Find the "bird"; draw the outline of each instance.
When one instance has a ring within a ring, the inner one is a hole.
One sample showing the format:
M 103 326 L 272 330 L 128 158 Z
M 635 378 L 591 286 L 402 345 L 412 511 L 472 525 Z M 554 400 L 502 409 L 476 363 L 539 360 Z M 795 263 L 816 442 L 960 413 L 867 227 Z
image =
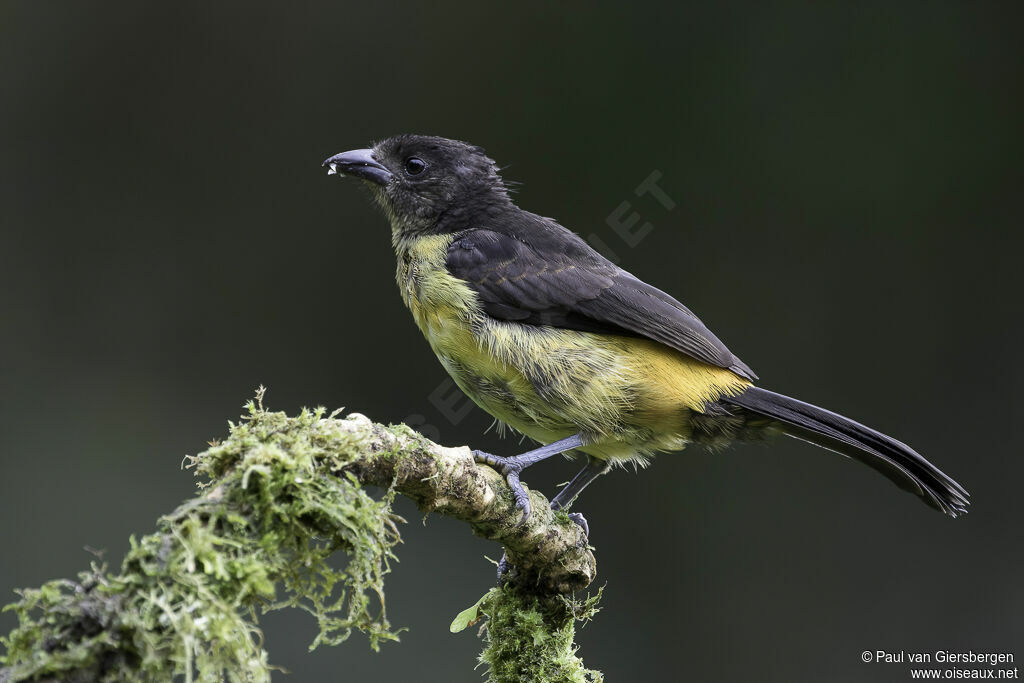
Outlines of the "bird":
M 523 469 L 557 454 L 584 455 L 586 465 L 549 502 L 554 510 L 567 510 L 585 487 L 617 465 L 646 465 L 653 454 L 680 451 L 690 445 L 717 450 L 733 442 L 760 441 L 778 433 L 793 437 L 869 465 L 933 508 L 953 517 L 967 512 L 968 491 L 906 444 L 835 412 L 754 385 L 758 378 L 686 305 L 616 265 L 555 220 L 517 207 L 495 163 L 480 146 L 443 137 L 401 134 L 364 148 L 333 155 L 323 162 L 328 174 L 359 179 L 389 222 L 397 262 L 396 281 L 403 300 L 437 358 L 460 389 L 499 422 L 542 444 L 525 452 L 505 457 L 474 449 L 475 461 L 496 468 L 508 483 L 524 522 L 531 513 L 531 500 L 520 479 Z M 585 517 L 574 512 L 569 516 L 590 535 Z

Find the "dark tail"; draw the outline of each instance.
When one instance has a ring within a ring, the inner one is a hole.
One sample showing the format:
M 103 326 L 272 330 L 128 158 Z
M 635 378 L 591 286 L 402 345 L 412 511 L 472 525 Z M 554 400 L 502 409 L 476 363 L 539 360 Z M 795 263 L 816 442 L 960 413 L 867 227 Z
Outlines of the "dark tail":
M 787 435 L 806 441 L 857 460 L 881 472 L 901 488 L 918 496 L 930 506 L 953 517 L 967 512 L 968 494 L 966 490 L 908 446 L 877 431 L 825 409 L 756 387 L 751 387 L 742 394 L 734 397 L 722 397 L 720 401 L 740 407 L 748 411 L 774 420 Z

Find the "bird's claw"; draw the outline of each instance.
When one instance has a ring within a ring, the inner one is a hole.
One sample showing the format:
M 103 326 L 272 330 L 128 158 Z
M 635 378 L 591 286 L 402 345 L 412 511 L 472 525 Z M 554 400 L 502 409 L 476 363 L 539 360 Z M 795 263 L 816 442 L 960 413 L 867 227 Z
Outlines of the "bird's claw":
M 531 514 L 531 502 L 527 492 L 520 482 L 520 473 L 525 466 L 514 458 L 498 456 L 479 450 L 472 451 L 475 462 L 488 465 L 500 473 L 506 480 L 514 496 L 516 508 L 522 510 L 522 517 L 516 526 L 521 526 L 527 522 Z M 568 514 L 569 519 L 581 528 L 585 537 L 589 538 L 589 525 L 583 514 L 575 512 Z M 500 583 L 505 575 L 512 567 L 504 553 L 497 567 L 497 576 Z
M 520 476 L 523 466 L 512 459 L 494 455 L 475 449 L 472 453 L 476 462 L 489 465 L 504 476 L 514 495 L 516 507 L 523 513 L 518 525 L 526 523 L 531 513 L 531 505 L 529 496 L 520 481 Z
M 589 538 L 589 525 L 586 519 L 582 513 L 577 512 L 568 514 L 569 519 L 581 527 L 585 537 Z
M 511 564 L 508 562 L 506 554 L 503 554 L 499 563 L 497 567 L 497 578 L 499 583 L 501 583 L 505 575 L 511 568 Z

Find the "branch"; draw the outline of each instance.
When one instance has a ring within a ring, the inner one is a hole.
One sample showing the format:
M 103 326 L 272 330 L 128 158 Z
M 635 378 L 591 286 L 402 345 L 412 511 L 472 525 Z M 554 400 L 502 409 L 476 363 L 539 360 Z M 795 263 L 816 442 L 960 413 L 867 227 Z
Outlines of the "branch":
M 569 521 L 566 515 L 552 511 L 546 498 L 538 492 L 530 491 L 533 512 L 525 523 L 520 523 L 522 512 L 516 509 L 513 496 L 501 475 L 491 468 L 475 463 L 468 447 L 448 448 L 433 443 L 404 425 L 387 429 L 359 414 L 352 414 L 346 420 L 336 421 L 336 429 L 358 436 L 366 446 L 362 456 L 344 469 L 354 472 L 361 482 L 385 488 L 391 486 L 399 493 L 411 499 L 425 511 L 434 512 L 468 523 L 475 534 L 503 544 L 513 570 L 506 579 L 536 592 L 568 594 L 587 587 L 596 576 L 596 561 L 579 526 Z
M 462 520 L 478 535 L 503 543 L 513 569 L 502 587 L 493 589 L 460 617 L 463 626 L 483 618 L 487 644 L 482 655 L 493 681 L 580 681 L 600 679 L 575 657 L 574 624 L 593 615 L 597 598 L 577 602 L 571 594 L 589 585 L 596 574 L 596 562 L 579 527 L 562 514 L 552 512 L 543 496 L 531 490 L 534 514 L 522 525 L 511 492 L 497 471 L 475 464 L 468 448 L 447 448 L 428 441 L 404 425 L 387 428 L 355 413 L 342 420 L 319 409 L 292 418 L 262 408 L 262 388 L 242 422 L 231 426 L 230 437 L 186 461 L 204 481 L 197 496 L 159 520 L 157 532 L 135 540 L 116 575 L 95 564 L 76 581 L 59 580 L 21 592 L 22 600 L 4 608 L 16 611 L 20 625 L 1 641 L 8 652 L 0 660 L 0 682 L 31 680 L 167 680 L 184 674 L 186 680 L 269 680 L 270 665 L 257 624 L 257 613 L 293 605 L 314 615 L 321 630 L 311 647 L 341 643 L 355 629 L 366 633 L 373 648 L 398 636 L 387 621 L 383 582 L 399 536 L 391 504 L 396 493 L 409 497 L 422 509 Z M 327 562 L 340 549 L 348 561 L 341 570 Z M 363 486 L 381 487 L 385 495 L 373 499 Z

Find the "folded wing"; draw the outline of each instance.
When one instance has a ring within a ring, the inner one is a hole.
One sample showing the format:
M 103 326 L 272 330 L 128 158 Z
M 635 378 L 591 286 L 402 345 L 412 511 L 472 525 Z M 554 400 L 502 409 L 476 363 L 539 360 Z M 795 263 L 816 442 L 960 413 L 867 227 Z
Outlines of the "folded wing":
M 548 219 L 526 213 L 526 219 L 535 223 L 522 233 L 529 235 L 529 241 L 503 230 L 474 229 L 459 233 L 449 247 L 446 264 L 450 273 L 468 283 L 479 296 L 485 312 L 496 319 L 585 331 L 644 337 L 657 341 L 708 364 L 728 369 L 747 379 L 757 379 L 752 370 L 738 358 L 688 309 L 666 293 L 645 283 L 607 260 L 574 234 Z

